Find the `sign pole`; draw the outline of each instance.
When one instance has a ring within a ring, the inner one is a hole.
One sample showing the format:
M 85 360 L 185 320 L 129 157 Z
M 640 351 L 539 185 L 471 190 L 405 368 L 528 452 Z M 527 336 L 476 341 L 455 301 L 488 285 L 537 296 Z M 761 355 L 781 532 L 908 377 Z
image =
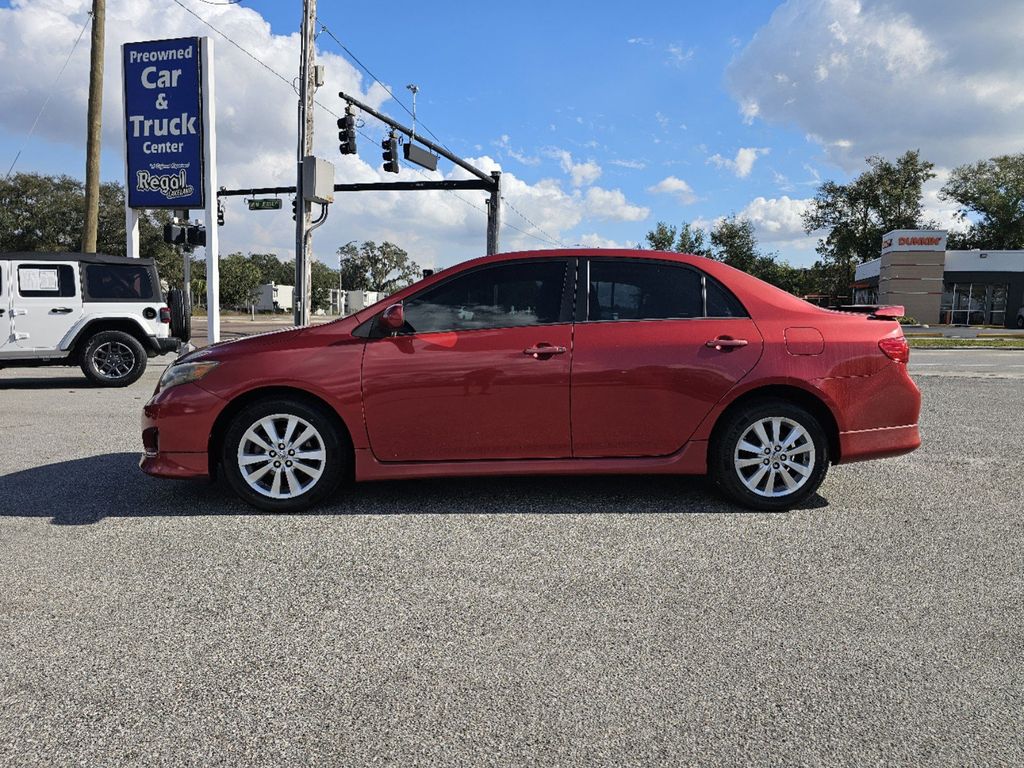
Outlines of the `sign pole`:
M 217 205 L 217 178 L 216 135 L 213 40 L 204 36 L 201 40 L 202 63 L 202 102 L 203 126 L 206 133 L 204 140 L 206 256 L 207 324 L 207 339 L 210 344 L 220 341 L 219 277 L 219 236 L 216 211 Z

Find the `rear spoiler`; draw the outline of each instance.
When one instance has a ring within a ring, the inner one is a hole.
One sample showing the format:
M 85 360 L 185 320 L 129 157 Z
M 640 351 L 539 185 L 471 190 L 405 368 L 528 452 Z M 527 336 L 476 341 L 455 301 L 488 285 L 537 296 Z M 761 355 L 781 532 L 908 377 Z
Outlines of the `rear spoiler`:
M 843 311 L 869 315 L 870 319 L 897 320 L 906 315 L 904 305 L 844 305 L 839 308 Z

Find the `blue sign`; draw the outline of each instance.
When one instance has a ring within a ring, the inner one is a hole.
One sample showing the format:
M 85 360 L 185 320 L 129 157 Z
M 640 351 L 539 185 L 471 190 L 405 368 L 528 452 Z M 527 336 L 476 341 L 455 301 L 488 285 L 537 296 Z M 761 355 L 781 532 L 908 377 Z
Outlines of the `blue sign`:
M 127 170 L 127 202 L 129 208 L 157 208 L 200 209 L 205 207 L 204 134 L 202 107 L 202 70 L 200 38 L 180 38 L 176 39 L 128 43 L 122 46 Z

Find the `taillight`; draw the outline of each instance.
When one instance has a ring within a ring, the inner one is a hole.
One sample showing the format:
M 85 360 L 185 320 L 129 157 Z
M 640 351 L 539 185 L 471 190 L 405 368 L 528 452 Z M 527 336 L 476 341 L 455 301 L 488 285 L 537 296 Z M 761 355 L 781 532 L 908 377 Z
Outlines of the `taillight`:
M 879 341 L 879 347 L 884 354 L 892 360 L 904 364 L 909 361 L 910 351 L 909 345 L 905 337 L 901 335 L 897 337 L 890 337 L 884 338 Z
M 162 323 L 169 324 L 171 320 L 170 308 L 166 307 L 161 307 L 159 311 L 160 322 Z

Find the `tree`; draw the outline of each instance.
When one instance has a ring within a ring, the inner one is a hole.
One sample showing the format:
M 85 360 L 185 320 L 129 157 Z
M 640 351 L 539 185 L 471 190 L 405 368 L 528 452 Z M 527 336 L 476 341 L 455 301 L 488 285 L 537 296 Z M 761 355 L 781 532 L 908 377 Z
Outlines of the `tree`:
M 940 192 L 940 198 L 956 202 L 961 207 L 957 214 L 961 220 L 970 222 L 966 232 L 950 236 L 951 247 L 990 249 L 1018 249 L 1024 247 L 1024 154 L 1000 156 L 955 168 Z M 967 217 L 971 214 L 978 218 L 972 222 Z
M 273 253 L 249 253 L 249 261 L 259 270 L 261 284 L 273 282 L 280 285 L 294 285 L 294 262 L 290 262 L 290 268 Z
M 731 215 L 717 223 L 710 236 L 713 258 L 737 269 L 753 274 L 759 258 L 753 224 L 750 220 Z
M 672 251 L 707 256 L 711 254 L 706 241 L 707 236 L 703 229 L 684 222 L 678 230 L 664 222 L 659 221 L 653 230 L 649 231 L 645 237 L 648 244 L 653 250 L 666 251 Z
M 322 262 L 313 259 L 311 263 L 311 302 L 313 310 L 322 309 L 327 310 L 331 307 L 330 291 L 339 287 L 338 271 L 330 268 Z
M 879 156 L 867 157 L 869 169 L 848 184 L 826 181 L 822 183 L 803 217 L 805 231 L 809 233 L 820 230 L 827 230 L 825 237 L 818 241 L 817 250 L 825 261 L 841 266 L 852 274 L 853 265 L 879 257 L 882 235 L 891 230 L 916 228 L 922 225 L 922 188 L 924 183 L 935 176 L 932 163 L 921 160 L 917 150 L 910 150 L 893 163 Z
M 247 307 L 256 301 L 259 287 L 261 283 L 261 276 L 259 270 L 253 263 L 240 253 L 233 253 L 220 259 L 219 267 L 220 277 L 220 302 L 222 307 Z
M 353 241 L 339 248 L 337 252 L 342 258 L 342 287 L 346 290 L 362 290 L 377 291 L 390 294 L 412 283 L 421 277 L 421 268 L 410 259 L 406 251 L 391 243 L 386 241 L 378 245 L 371 240 L 358 245 Z

